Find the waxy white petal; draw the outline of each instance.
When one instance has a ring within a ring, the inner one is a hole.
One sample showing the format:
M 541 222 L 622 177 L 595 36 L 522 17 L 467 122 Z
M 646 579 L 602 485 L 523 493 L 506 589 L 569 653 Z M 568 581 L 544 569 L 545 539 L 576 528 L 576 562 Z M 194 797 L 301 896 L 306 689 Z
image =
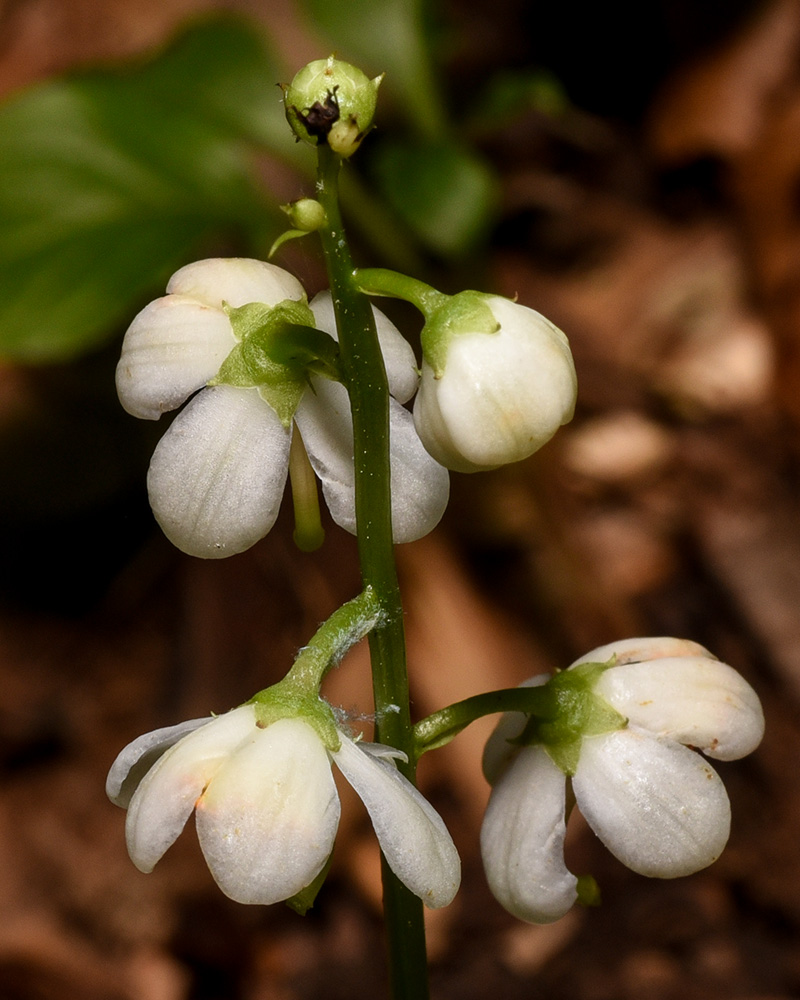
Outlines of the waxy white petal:
M 191 732 L 213 721 L 212 716 L 180 723 L 169 727 L 164 727 L 140 736 L 125 747 L 116 758 L 109 772 L 106 783 L 106 794 L 113 803 L 123 808 L 127 808 L 131 798 L 142 779 L 158 759 L 172 746 Z
M 517 750 L 512 741 L 521 736 L 530 717 L 522 712 L 507 712 L 502 715 L 485 746 L 482 761 L 483 773 L 489 783 L 493 785 Z M 536 687 L 544 685 L 550 678 L 551 674 L 541 674 L 523 681 L 518 687 Z
M 148 487 L 153 513 L 167 536 L 181 550 L 198 557 L 217 558 L 245 551 L 268 532 L 277 518 L 288 470 L 290 435 L 270 406 L 261 399 L 258 390 L 221 385 L 202 390 L 177 417 L 155 449 L 148 475 Z
M 597 647 L 573 662 L 571 668 L 583 663 L 606 663 L 613 658 L 618 665 L 631 663 L 648 662 L 662 658 L 672 658 L 688 656 L 707 658 L 713 660 L 718 659 L 703 646 L 690 640 L 667 637 L 641 637 L 616 641 Z
M 289 718 L 277 721 L 260 730 L 254 726 L 248 740 L 219 769 L 197 805 L 196 821 L 199 841 L 211 873 L 224 893 L 237 902 L 266 905 L 292 897 L 310 883 L 320 873 L 332 850 L 341 811 L 326 749 L 314 729 L 300 718 Z
M 294 416 L 313 468 L 321 481 L 325 499 L 335 523 L 355 535 L 354 453 L 352 421 L 348 396 L 342 384 L 314 378 L 312 392 L 305 393 Z M 413 541 L 432 531 L 444 512 L 449 495 L 449 477 L 447 471 L 430 457 L 418 439 L 410 413 L 390 397 L 390 454 L 393 538 L 398 543 Z
M 203 790 L 226 759 L 255 729 L 255 715 L 252 706 L 243 706 L 216 718 L 187 735 L 165 753 L 144 777 L 130 802 L 126 820 L 126 838 L 129 855 L 138 869 L 149 873 L 181 832 Z
M 578 807 L 603 843 L 617 858 L 634 871 L 647 876 L 669 878 L 691 874 L 709 865 L 718 858 L 727 841 L 730 827 L 730 807 L 728 797 L 720 778 L 703 757 L 680 744 L 630 728 L 584 739 L 576 773 L 572 780 Z
M 449 498 L 449 472 L 427 452 L 418 436 L 411 413 L 390 397 L 389 404 L 391 486 L 393 539 L 397 543 L 411 542 L 429 533 L 439 522 L 445 511 Z
M 703 750 L 708 756 L 728 760 L 740 758 L 753 751 L 761 741 L 764 731 L 764 717 L 758 695 L 736 670 L 719 661 L 697 656 L 676 657 L 668 657 L 641 663 L 632 663 L 610 668 L 601 675 L 594 688 L 595 692 L 635 725 L 648 731 Z
M 382 850 L 390 867 L 400 880 L 430 908 L 443 907 L 451 902 L 460 884 L 460 859 L 446 826 L 439 815 L 421 794 L 392 764 L 362 748 L 341 733 L 341 748 L 332 754 L 337 765 L 363 801 L 369 813 Z
M 191 263 L 180 269 L 172 276 L 167 286 L 167 292 L 171 294 L 184 294 L 221 310 L 223 303 L 237 307 L 253 302 L 259 302 L 272 306 L 286 299 L 301 300 L 305 294 L 302 285 L 293 275 L 281 268 L 269 263 L 249 258 L 212 258 Z
M 178 407 L 195 391 L 217 374 L 222 364 L 236 343 L 228 318 L 222 311 L 183 295 L 173 295 L 158 299 L 146 306 L 134 319 L 124 337 L 121 356 L 116 369 L 116 385 L 120 402 L 126 411 L 141 419 L 158 419 L 163 413 Z
M 506 909 L 520 919 L 536 923 L 549 923 L 562 917 L 577 899 L 577 879 L 566 867 L 564 859 L 566 778 L 540 746 L 523 747 L 494 785 L 481 830 L 481 852 L 488 882 L 493 894 Z
M 419 376 L 415 355 L 410 345 L 393 323 L 379 310 L 373 305 L 372 309 L 375 320 L 378 339 L 383 357 L 390 394 L 401 403 L 407 402 L 418 388 Z M 323 291 L 314 297 L 310 303 L 318 328 L 326 332 L 338 343 L 338 336 L 332 299 L 330 291 Z

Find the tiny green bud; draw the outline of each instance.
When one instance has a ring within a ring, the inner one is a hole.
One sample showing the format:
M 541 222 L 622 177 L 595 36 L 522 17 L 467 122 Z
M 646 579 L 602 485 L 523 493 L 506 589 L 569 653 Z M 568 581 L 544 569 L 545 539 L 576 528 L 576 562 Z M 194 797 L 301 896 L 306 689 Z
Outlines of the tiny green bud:
M 377 103 L 377 91 L 383 76 L 370 80 L 361 70 L 332 56 L 327 59 L 313 61 L 298 72 L 289 86 L 283 90 L 286 117 L 298 140 L 303 140 L 311 144 L 326 143 L 338 155 L 347 158 L 356 150 L 372 125 Z
M 286 213 L 295 229 L 305 232 L 314 232 L 325 226 L 326 218 L 324 208 L 319 202 L 311 198 L 303 198 L 280 207 Z

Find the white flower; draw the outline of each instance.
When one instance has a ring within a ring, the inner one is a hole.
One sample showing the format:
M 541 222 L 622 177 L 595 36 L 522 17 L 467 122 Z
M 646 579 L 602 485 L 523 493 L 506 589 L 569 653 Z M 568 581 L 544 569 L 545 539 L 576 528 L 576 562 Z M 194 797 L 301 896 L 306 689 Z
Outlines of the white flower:
M 495 332 L 473 331 L 467 320 L 464 327 L 453 331 L 453 324 L 443 324 L 443 359 L 434 364 L 428 357 L 423 361 L 421 385 L 413 408 L 417 431 L 432 457 L 454 471 L 469 472 L 484 470 L 524 459 L 542 447 L 573 414 L 577 393 L 576 373 L 566 336 L 536 311 L 504 298 L 488 296 L 481 298 L 499 327 Z
M 442 818 L 412 784 L 398 771 L 391 758 L 404 756 L 382 745 L 355 742 L 339 730 L 340 748 L 329 752 L 314 726 L 302 716 L 283 718 L 260 727 L 254 706 L 245 705 L 217 718 L 195 720 L 144 735 L 120 752 L 109 773 L 106 790 L 112 801 L 127 809 L 126 836 L 130 857 L 139 870 L 149 873 L 179 835 L 193 810 L 196 814 L 197 836 L 213 877 L 226 895 L 241 903 L 269 904 L 293 897 L 313 881 L 331 855 L 341 807 L 331 771 L 331 759 L 365 803 L 385 857 L 398 878 L 430 908 L 449 904 L 460 882 L 460 860 Z
M 730 825 L 730 804 L 720 777 L 693 747 L 714 758 L 733 761 L 753 751 L 762 738 L 765 720 L 757 695 L 740 675 L 697 644 L 674 639 L 631 639 L 595 649 L 570 666 L 616 660 L 593 684 L 593 693 L 629 720 L 626 728 L 582 738 L 578 763 L 571 780 L 576 804 L 602 842 L 617 858 L 639 874 L 668 878 L 694 873 L 715 861 L 727 842 Z M 566 777 L 541 743 L 518 748 L 507 741 L 520 735 L 528 719 L 520 713 L 510 713 L 502 719 L 486 750 L 487 778 L 495 782 L 481 833 L 482 856 L 491 890 L 504 907 L 523 920 L 544 924 L 562 917 L 577 899 L 577 878 L 565 867 Z
M 210 259 L 185 266 L 170 278 L 166 296 L 149 304 L 134 319 L 125 336 L 117 374 L 117 390 L 124 409 L 136 417 L 155 420 L 196 394 L 174 421 L 155 449 L 148 475 L 148 489 L 153 513 L 170 541 L 189 554 L 210 558 L 232 555 L 250 547 L 270 530 L 277 517 L 287 477 L 293 425 L 285 426 L 257 388 L 221 384 L 207 387 L 238 342 L 222 303 L 234 308 L 255 302 L 273 306 L 288 299 L 300 302 L 305 297 L 302 286 L 291 274 L 271 264 L 249 259 Z M 392 396 L 390 418 L 392 509 L 395 542 L 409 541 L 428 533 L 440 519 L 448 500 L 448 473 L 426 453 L 416 434 L 411 415 L 400 405 L 414 394 L 418 378 L 412 349 L 386 317 L 374 310 Z M 300 433 L 335 522 L 355 532 L 352 424 L 347 393 L 341 384 L 315 377 L 296 408 L 293 424 Z M 316 297 L 310 305 L 319 327 L 336 339 L 336 328 L 329 294 Z

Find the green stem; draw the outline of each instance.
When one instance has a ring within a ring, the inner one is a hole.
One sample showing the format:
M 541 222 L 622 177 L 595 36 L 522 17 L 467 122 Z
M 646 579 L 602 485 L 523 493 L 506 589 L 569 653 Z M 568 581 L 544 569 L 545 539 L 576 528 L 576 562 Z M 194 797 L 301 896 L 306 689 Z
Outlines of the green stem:
M 422 281 L 391 270 L 380 268 L 366 268 L 356 271 L 356 281 L 359 289 L 366 294 L 403 299 L 414 305 L 428 319 L 449 297 Z
M 288 686 L 296 686 L 302 691 L 318 689 L 324 677 L 341 659 L 352 646 L 363 638 L 380 622 L 382 614 L 378 600 L 372 588 L 367 586 L 362 593 L 336 610 L 318 629 L 307 645 L 301 649 L 291 669 L 282 682 Z
M 414 782 L 415 770 L 401 599 L 394 558 L 392 534 L 389 450 L 389 392 L 371 305 L 359 288 L 339 209 L 338 180 L 341 161 L 325 144 L 318 148 L 317 197 L 325 209 L 327 224 L 319 232 L 327 265 L 338 332 L 343 379 L 350 396 L 354 432 L 355 500 L 359 555 L 364 586 L 372 589 L 381 611 L 381 620 L 370 634 L 377 739 L 406 753 L 410 762 L 400 768 Z M 424 1000 L 428 995 L 425 935 L 421 900 L 408 890 L 390 870 L 384 859 L 382 868 L 392 994 L 395 1000 Z
M 558 716 L 559 706 L 551 688 L 547 686 L 502 689 L 476 695 L 449 706 L 434 713 L 417 723 L 414 729 L 415 755 L 417 759 L 429 750 L 436 749 L 448 743 L 472 722 L 487 715 L 514 711 L 543 720 L 552 720 Z

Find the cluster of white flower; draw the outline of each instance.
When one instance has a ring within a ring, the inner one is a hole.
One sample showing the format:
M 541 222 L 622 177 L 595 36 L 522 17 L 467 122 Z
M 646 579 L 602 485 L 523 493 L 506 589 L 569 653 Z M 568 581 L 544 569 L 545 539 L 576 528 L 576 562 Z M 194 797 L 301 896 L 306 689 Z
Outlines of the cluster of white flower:
M 666 878 L 689 874 L 714 862 L 728 840 L 731 807 L 719 776 L 693 748 L 720 760 L 736 759 L 754 750 L 763 735 L 764 720 L 759 700 L 743 677 L 695 643 L 672 639 L 636 639 L 600 647 L 575 662 L 566 673 L 590 664 L 596 665 L 589 693 L 621 721 L 605 732 L 580 735 L 576 764 L 565 777 L 562 757 L 546 742 L 519 743 L 529 717 L 516 712 L 504 716 L 486 747 L 485 770 L 494 786 L 481 833 L 482 856 L 490 887 L 502 905 L 522 920 L 544 924 L 563 916 L 578 898 L 578 880 L 566 867 L 563 856 L 567 780 L 571 781 L 576 803 L 600 838 L 623 863 L 643 875 Z M 330 772 L 332 760 L 363 800 L 390 868 L 430 908 L 450 903 L 460 882 L 460 861 L 441 817 L 394 765 L 403 755 L 388 747 L 354 741 L 339 726 L 336 746 L 328 746 L 310 720 L 299 713 L 264 725 L 252 703 L 216 718 L 195 720 L 139 737 L 121 752 L 108 775 L 107 792 L 112 801 L 128 809 L 126 831 L 129 854 L 139 870 L 150 872 L 195 811 L 199 840 L 213 876 L 226 894 L 239 902 L 267 904 L 294 897 L 317 877 L 329 859 L 339 819 L 339 802 Z
M 694 643 L 670 639 L 627 640 L 594 650 L 555 677 L 531 680 L 559 710 L 542 716 L 511 713 L 502 718 L 486 749 L 485 770 L 493 788 L 480 839 L 489 886 L 502 905 L 523 920 L 546 923 L 562 916 L 582 893 L 564 858 L 568 789 L 593 830 L 618 858 L 638 873 L 665 878 L 692 873 L 717 859 L 729 836 L 730 808 L 723 784 L 702 756 L 731 760 L 753 751 L 764 731 L 758 697 L 740 675 Z M 241 552 L 266 535 L 276 520 L 288 472 L 293 434 L 299 437 L 337 525 L 356 532 L 353 425 L 347 390 L 337 379 L 335 316 L 329 292 L 308 301 L 298 280 L 280 268 L 252 259 L 213 259 L 186 266 L 172 276 L 165 295 L 142 310 L 127 330 L 116 374 L 123 407 L 138 418 L 155 419 L 189 401 L 155 449 L 148 476 L 151 505 L 165 533 L 182 550 L 204 558 Z M 218 718 L 196 720 L 141 736 L 121 752 L 107 779 L 111 800 L 127 809 L 127 848 L 137 868 L 150 872 L 194 812 L 201 846 L 216 882 L 235 901 L 266 904 L 295 898 L 322 877 L 331 854 L 341 811 L 330 767 L 333 761 L 365 802 L 387 863 L 406 886 L 432 908 L 449 904 L 460 883 L 460 859 L 441 818 L 398 768 L 396 749 L 352 740 L 319 698 L 268 713 L 257 699 Z M 469 292 L 436 298 L 423 330 L 421 374 L 410 346 L 384 314 L 373 310 L 388 382 L 392 519 L 395 542 L 417 539 L 435 527 L 447 504 L 450 469 L 469 473 L 523 459 L 538 449 L 572 416 L 576 394 L 575 371 L 566 337 L 540 314 L 507 299 Z M 285 350 L 270 337 L 300 337 Z M 321 705 L 327 713 L 325 727 L 314 720 Z M 412 414 L 405 406 L 417 393 Z
M 226 384 L 220 370 L 241 344 L 242 332 L 231 322 L 231 311 L 255 302 L 271 308 L 283 303 L 305 303 L 304 289 L 294 276 L 271 264 L 249 259 L 210 259 L 185 266 L 170 279 L 165 296 L 149 304 L 134 319 L 125 336 L 117 373 L 117 390 L 124 408 L 134 416 L 154 420 L 192 397 L 156 447 L 148 474 L 148 488 L 154 515 L 171 541 L 188 554 L 209 558 L 233 555 L 251 546 L 268 532 L 277 518 L 287 476 L 292 435 L 299 433 L 335 523 L 355 533 L 353 434 L 348 395 L 342 383 L 310 373 L 299 390 L 293 377 L 288 408 L 277 413 L 274 396 L 254 377 L 249 384 Z M 408 542 L 427 534 L 440 520 L 450 494 L 447 468 L 465 471 L 493 467 L 526 457 L 547 441 L 572 414 L 576 394 L 574 369 L 565 336 L 531 309 L 497 297 L 487 299 L 498 329 L 488 334 L 456 329 L 442 371 L 435 374 L 425 360 L 413 417 L 404 406 L 418 389 L 419 373 L 412 348 L 395 327 L 377 308 L 374 313 L 390 389 L 390 450 L 393 535 L 396 542 Z M 335 341 L 337 333 L 330 293 L 322 293 L 310 302 L 310 322 Z

